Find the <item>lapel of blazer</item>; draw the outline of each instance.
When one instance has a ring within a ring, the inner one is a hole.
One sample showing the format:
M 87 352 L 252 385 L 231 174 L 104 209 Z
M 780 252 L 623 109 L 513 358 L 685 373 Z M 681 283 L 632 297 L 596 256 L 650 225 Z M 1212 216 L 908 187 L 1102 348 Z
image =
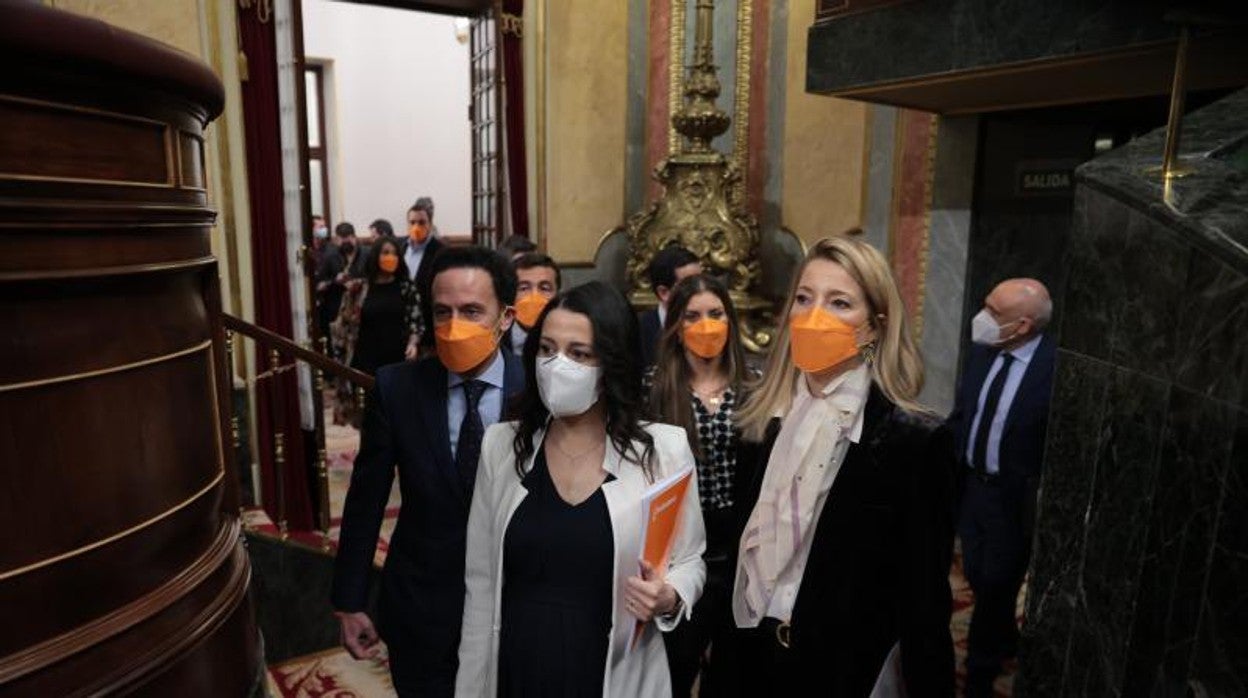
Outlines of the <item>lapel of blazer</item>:
M 504 360 L 504 382 L 503 397 L 500 410 L 499 421 L 505 421 L 509 415 L 508 408 L 511 401 L 524 390 L 526 376 L 521 360 L 507 347 L 503 347 L 500 342 L 500 350 Z M 504 337 L 510 337 L 510 330 L 504 333 Z
M 888 416 L 892 406 L 873 382 L 864 411 L 863 430 L 859 442 L 850 444 L 841 467 L 841 473 L 854 473 L 860 470 L 871 468 L 877 460 L 887 431 Z M 827 499 L 832 500 L 845 487 L 844 483 L 852 480 L 839 474 L 835 479 Z
M 446 480 L 449 487 L 457 494 L 460 501 L 464 500 L 463 488 L 450 450 L 447 407 L 449 398 L 448 387 L 448 374 L 441 362 L 431 357 L 421 362 L 425 370 L 418 373 L 418 384 L 415 391 L 420 407 L 420 411 L 425 427 L 424 436 L 428 441 L 435 460 L 435 468 Z
M 1053 362 L 1053 340 L 1048 334 L 1044 334 L 1032 357 L 1028 364 L 1007 414 L 1003 432 L 1003 437 L 1011 431 L 1022 414 L 1033 408 L 1031 403 L 1039 397 L 1038 391 L 1043 390 L 1043 384 L 1046 376 L 1051 375 Z

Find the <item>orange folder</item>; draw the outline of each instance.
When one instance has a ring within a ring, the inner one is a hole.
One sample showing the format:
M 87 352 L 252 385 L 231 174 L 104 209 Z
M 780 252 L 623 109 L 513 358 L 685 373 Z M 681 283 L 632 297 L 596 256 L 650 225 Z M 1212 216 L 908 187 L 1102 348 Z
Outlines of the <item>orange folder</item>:
M 660 577 L 665 575 L 673 542 L 681 520 L 686 494 L 694 472 L 693 468 L 687 468 L 654 484 L 643 493 L 642 504 L 645 515 L 642 531 L 642 559 L 649 563 Z M 644 623 L 638 621 L 634 631 L 631 646 L 635 646 L 644 629 Z

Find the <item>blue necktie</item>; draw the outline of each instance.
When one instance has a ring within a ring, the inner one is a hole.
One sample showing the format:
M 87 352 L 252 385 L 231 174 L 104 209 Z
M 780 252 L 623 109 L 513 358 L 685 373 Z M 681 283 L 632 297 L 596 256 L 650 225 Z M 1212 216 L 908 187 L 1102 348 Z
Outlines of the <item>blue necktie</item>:
M 1002 358 L 1002 365 L 990 385 L 980 417 L 975 437 L 972 455 L 972 465 L 980 475 L 987 475 L 986 453 L 988 438 L 1002 392 L 1014 357 L 1008 353 L 1003 353 Z
M 484 426 L 478 409 L 480 400 L 488 384 L 475 379 L 462 383 L 466 399 L 467 408 L 459 430 L 456 453 L 456 466 L 466 492 L 470 497 L 473 490 L 484 431 Z

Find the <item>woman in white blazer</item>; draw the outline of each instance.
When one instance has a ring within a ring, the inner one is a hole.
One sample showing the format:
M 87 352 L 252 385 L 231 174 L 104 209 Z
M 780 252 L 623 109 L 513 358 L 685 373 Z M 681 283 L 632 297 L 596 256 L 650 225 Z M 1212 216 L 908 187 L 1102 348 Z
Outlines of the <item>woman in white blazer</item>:
M 640 563 L 644 517 L 642 496 L 652 483 L 695 465 L 684 431 L 673 426 L 641 423 L 641 365 L 633 349 L 637 344 L 637 321 L 622 294 L 604 284 L 592 282 L 559 295 L 547 305 L 526 342 L 524 357 L 528 379 L 516 421 L 497 424 L 486 431 L 467 528 L 466 597 L 455 695 L 488 698 L 516 695 L 670 697 L 670 676 L 660 632 L 672 630 L 689 615 L 705 581 L 704 532 L 695 480 L 691 480 L 664 575 Z M 643 631 L 635 644 L 632 640 L 639 622 Z

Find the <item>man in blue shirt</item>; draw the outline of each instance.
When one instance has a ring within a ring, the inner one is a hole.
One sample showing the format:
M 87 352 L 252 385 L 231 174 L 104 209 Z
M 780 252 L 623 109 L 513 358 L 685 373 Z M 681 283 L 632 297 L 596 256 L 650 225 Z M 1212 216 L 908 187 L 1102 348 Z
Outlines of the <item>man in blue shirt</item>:
M 966 697 L 992 697 L 992 685 L 1005 659 L 1016 655 L 1018 633 L 1015 621 L 1016 599 L 1027 568 L 1036 496 L 1045 441 L 1055 354 L 1055 341 L 1044 332 L 1051 319 L 1052 305 L 1046 286 L 1033 279 L 1012 279 L 1001 282 L 985 299 L 984 306 L 972 321 L 972 345 L 949 422 L 956 439 L 962 482 L 958 532 L 962 545 L 963 570 L 975 596 L 968 642 Z
M 453 696 L 464 594 L 464 567 L 467 518 L 484 428 L 502 419 L 509 398 L 523 390 L 523 367 L 512 353 L 499 350 L 499 338 L 511 328 L 517 281 L 509 262 L 492 251 L 479 247 L 447 247 L 431 261 L 431 309 L 437 355 L 380 368 L 366 406 L 359 450 L 345 504 L 331 600 L 340 620 L 343 644 L 357 660 L 377 654 L 379 636 L 387 642 L 394 685 L 400 696 Z M 386 503 L 397 468 L 403 501 L 383 572 L 376 629 L 366 612 L 369 572 Z

